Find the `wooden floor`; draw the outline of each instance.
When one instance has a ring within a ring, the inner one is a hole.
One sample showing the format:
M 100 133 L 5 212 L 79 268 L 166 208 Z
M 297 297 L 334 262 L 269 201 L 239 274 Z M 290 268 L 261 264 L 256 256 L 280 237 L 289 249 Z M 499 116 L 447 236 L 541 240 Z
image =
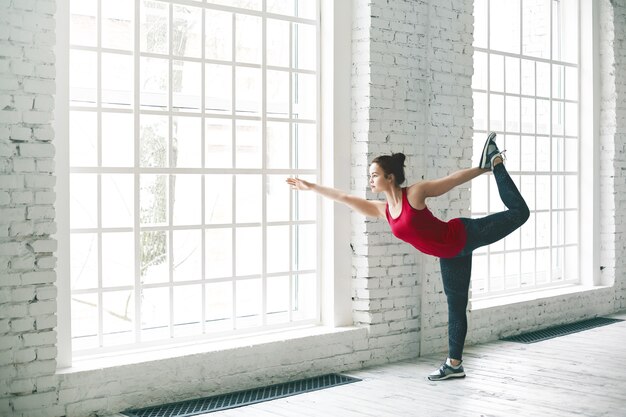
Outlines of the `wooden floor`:
M 428 357 L 347 373 L 362 379 L 360 382 L 235 409 L 202 415 L 209 417 L 267 417 L 271 416 L 298 417 L 322 416 L 327 417 L 345 417 L 368 416 L 374 417 L 441 416 L 586 416 L 626 417 L 626 321 L 533 344 L 521 344 L 501 341 L 467 348 L 464 363 L 467 375 L 465 379 L 431 382 L 425 377 L 442 362 L 440 357 Z M 626 312 L 612 317 L 626 319 Z

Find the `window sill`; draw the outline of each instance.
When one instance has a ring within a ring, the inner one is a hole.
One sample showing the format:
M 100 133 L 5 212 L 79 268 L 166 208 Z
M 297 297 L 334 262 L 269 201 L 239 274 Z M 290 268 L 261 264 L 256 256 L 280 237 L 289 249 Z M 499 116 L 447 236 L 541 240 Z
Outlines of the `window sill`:
M 475 311 L 504 306 L 509 305 L 523 303 L 548 298 L 566 295 L 600 291 L 605 290 L 612 287 L 603 286 L 569 285 L 561 287 L 530 291 L 522 293 L 497 296 L 482 298 L 470 301 L 470 310 Z
M 192 343 L 179 344 L 137 349 L 131 351 L 106 353 L 98 355 L 80 357 L 73 360 L 72 366 L 58 369 L 56 373 L 64 375 L 129 365 L 159 361 L 197 355 L 209 354 L 213 352 L 220 352 L 274 343 L 281 343 L 313 337 L 332 335 L 337 337 L 356 338 L 362 333 L 361 337 L 365 338 L 366 329 L 362 328 L 350 327 L 339 327 L 335 328 L 323 326 L 316 326 L 312 325 L 293 329 L 261 333 L 252 335 L 207 341 L 196 341 Z

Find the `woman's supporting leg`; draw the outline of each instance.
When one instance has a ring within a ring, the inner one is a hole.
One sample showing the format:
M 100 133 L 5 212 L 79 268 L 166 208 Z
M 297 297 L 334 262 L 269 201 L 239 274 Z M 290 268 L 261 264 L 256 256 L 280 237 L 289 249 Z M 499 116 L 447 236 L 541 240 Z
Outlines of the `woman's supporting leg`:
M 467 321 L 466 310 L 467 306 L 472 264 L 472 254 L 466 256 L 451 258 L 440 258 L 441 271 L 443 283 L 448 305 L 448 329 L 449 351 L 449 358 L 458 360 L 462 360 L 462 354 L 467 332 Z
M 479 219 L 462 219 L 466 227 L 467 236 L 467 244 L 461 254 L 465 255 L 470 253 L 478 247 L 485 246 L 500 240 L 524 224 L 527 220 L 529 216 L 529 210 L 525 201 L 505 168 L 503 163 L 499 163 L 493 167 L 493 172 L 501 199 L 508 209 L 502 212 L 495 213 Z

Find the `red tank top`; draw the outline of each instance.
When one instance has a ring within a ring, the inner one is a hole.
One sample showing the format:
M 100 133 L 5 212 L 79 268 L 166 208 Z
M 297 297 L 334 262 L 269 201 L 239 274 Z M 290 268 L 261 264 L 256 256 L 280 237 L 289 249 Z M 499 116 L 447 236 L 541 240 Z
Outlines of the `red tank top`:
M 407 189 L 402 188 L 402 210 L 398 218 L 394 219 L 390 214 L 388 204 L 386 210 L 386 215 L 394 236 L 410 244 L 420 251 L 427 254 L 442 258 L 450 258 L 455 256 L 463 249 L 467 237 L 464 225 L 458 217 L 448 222 L 444 222 L 434 216 L 427 207 L 421 210 L 417 210 L 410 205 L 407 196 Z

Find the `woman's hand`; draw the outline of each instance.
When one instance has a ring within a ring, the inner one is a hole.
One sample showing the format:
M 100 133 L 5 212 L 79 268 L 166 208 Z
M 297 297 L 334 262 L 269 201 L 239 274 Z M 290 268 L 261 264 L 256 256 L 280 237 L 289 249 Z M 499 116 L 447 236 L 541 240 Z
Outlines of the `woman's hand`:
M 296 189 L 301 191 L 312 190 L 314 185 L 313 183 L 297 178 L 289 178 L 285 181 L 291 186 L 292 189 Z

